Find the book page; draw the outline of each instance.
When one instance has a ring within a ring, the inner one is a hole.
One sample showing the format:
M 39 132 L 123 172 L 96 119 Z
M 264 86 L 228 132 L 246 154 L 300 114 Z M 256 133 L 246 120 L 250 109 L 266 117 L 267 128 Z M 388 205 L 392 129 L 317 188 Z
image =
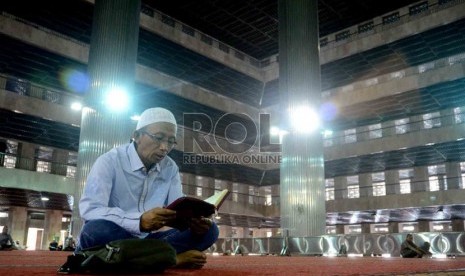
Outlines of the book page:
M 225 189 L 204 200 L 205 201 L 213 205 L 218 209 L 224 201 L 229 194 L 229 190 L 227 189 Z

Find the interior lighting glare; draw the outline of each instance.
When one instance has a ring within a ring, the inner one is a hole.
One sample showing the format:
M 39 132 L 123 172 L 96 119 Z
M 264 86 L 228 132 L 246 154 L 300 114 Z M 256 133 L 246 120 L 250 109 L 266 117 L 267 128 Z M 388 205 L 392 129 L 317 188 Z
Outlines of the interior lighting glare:
M 82 108 L 82 104 L 79 102 L 73 102 L 71 105 L 71 109 L 73 110 L 80 111 Z
M 119 87 L 112 88 L 114 89 L 109 90 L 106 96 L 105 100 L 105 104 L 110 110 L 115 111 L 121 111 L 127 109 L 129 100 L 128 94 L 125 89 L 123 89 Z
M 325 130 L 321 133 L 324 135 L 322 136 L 326 138 L 327 137 L 331 137 L 333 135 L 333 131 L 331 130 Z
M 279 128 L 275 127 L 271 127 L 270 130 L 270 135 L 275 136 L 279 135 L 280 131 Z
M 320 119 L 318 114 L 308 106 L 301 106 L 292 110 L 289 117 L 292 128 L 294 131 L 302 133 L 309 133 L 316 130 L 320 128 Z
M 49 198 L 45 196 L 42 196 L 41 199 L 43 201 L 49 201 Z
M 134 121 L 139 121 L 140 119 L 140 115 L 134 115 L 129 118 Z

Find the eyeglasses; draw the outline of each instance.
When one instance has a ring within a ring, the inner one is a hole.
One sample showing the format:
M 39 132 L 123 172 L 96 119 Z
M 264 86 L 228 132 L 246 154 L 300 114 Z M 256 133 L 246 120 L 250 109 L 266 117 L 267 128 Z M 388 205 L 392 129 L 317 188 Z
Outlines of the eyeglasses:
M 144 131 L 141 131 L 141 133 L 145 134 L 151 138 L 155 143 L 155 144 L 160 145 L 163 143 L 166 143 L 169 149 L 172 149 L 177 143 L 175 138 L 174 137 L 166 138 L 165 135 L 159 134 L 152 134 L 148 132 Z

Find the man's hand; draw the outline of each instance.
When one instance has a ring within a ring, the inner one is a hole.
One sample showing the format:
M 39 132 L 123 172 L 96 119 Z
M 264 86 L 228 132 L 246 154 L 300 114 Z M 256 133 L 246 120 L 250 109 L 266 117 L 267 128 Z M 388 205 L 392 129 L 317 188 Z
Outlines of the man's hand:
M 199 218 L 193 218 L 190 220 L 190 224 L 189 226 L 191 230 L 191 232 L 198 235 L 202 235 L 206 233 L 209 229 L 211 227 L 212 223 L 211 219 L 203 217 Z
M 143 232 L 147 232 L 159 229 L 163 227 L 172 223 L 176 218 L 176 211 L 171 210 L 163 208 L 158 207 L 147 211 L 143 213 L 140 219 L 140 230 Z

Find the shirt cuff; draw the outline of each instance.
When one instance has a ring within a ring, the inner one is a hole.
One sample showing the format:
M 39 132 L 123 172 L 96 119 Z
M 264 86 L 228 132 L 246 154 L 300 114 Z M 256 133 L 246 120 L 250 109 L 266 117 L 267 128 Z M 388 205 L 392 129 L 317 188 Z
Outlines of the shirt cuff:
M 139 236 L 142 234 L 140 230 L 140 218 L 142 214 L 138 212 L 134 212 L 132 213 L 126 213 L 126 215 L 123 221 L 123 228 L 127 229 L 131 234 Z

